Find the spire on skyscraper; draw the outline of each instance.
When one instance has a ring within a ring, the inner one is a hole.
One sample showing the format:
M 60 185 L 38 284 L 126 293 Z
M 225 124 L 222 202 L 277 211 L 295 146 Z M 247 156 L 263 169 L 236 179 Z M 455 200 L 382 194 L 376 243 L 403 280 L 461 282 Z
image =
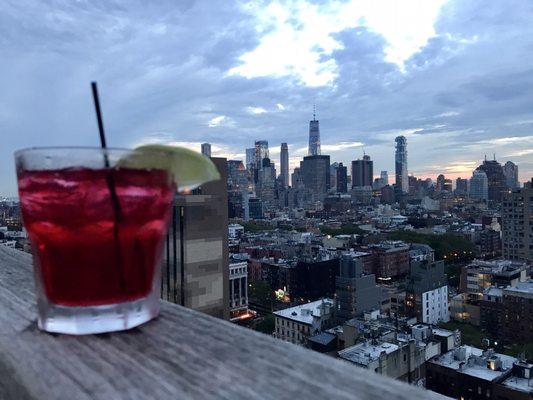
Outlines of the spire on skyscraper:
M 313 107 L 313 120 L 310 121 L 309 128 L 309 142 L 308 155 L 312 156 L 321 154 L 320 141 L 320 137 L 319 122 L 316 118 L 316 104 Z

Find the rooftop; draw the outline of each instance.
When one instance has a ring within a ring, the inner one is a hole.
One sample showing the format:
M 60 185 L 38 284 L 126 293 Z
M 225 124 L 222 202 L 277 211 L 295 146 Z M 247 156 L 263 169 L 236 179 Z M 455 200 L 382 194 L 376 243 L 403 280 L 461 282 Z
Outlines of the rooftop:
M 463 345 L 440 356 L 435 358 L 429 362 L 462 372 L 464 374 L 476 377 L 483 380 L 492 381 L 504 375 L 511 369 L 514 362 L 516 362 L 516 358 L 498 353 L 495 353 L 491 350 L 484 351 L 480 349 L 467 345 Z
M 529 280 L 525 282 L 518 282 L 516 286 L 512 287 L 508 287 L 504 289 L 504 293 L 509 293 L 507 292 L 515 293 L 528 294 L 532 294 L 533 296 L 533 280 Z
M 384 342 L 376 344 L 372 344 L 370 340 L 347 348 L 339 352 L 339 357 L 346 360 L 362 366 L 368 366 L 370 363 L 379 359 L 380 354 L 384 353 L 389 354 L 397 350 L 399 347 L 395 344 Z
M 312 325 L 314 318 L 319 318 L 331 313 L 331 309 L 333 306 L 333 300 L 329 299 L 320 300 L 274 312 L 274 315 L 297 322 Z
M 155 320 L 129 331 L 99 335 L 71 336 L 46 334 L 37 329 L 31 258 L 29 254 L 0 246 L 0 378 L 0 399 L 75 399 L 79 400 L 120 399 L 134 399 L 142 400 L 184 398 L 219 399 L 278 399 L 287 398 L 359 400 L 381 398 L 404 400 L 416 398 L 421 400 L 444 399 L 441 395 L 380 376 L 324 355 L 167 302 L 162 302 L 162 314 Z

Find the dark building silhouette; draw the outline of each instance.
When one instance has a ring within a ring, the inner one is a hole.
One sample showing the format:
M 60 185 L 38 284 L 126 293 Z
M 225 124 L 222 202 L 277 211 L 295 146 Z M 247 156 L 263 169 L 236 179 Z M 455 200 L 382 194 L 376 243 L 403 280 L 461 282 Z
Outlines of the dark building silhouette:
M 488 201 L 501 202 L 503 193 L 507 190 L 506 179 L 501 164 L 494 159 L 492 160 L 486 160 L 476 169 L 484 172 L 487 176 L 488 184 Z
M 352 188 L 355 187 L 372 186 L 373 180 L 373 162 L 368 155 L 364 155 L 362 160 L 358 160 L 352 161 Z
M 322 200 L 330 187 L 330 156 L 326 155 L 315 155 L 311 156 L 306 156 L 301 164 L 300 172 L 302 176 L 303 184 L 311 199 L 314 200 Z
M 337 192 L 341 193 L 345 193 L 347 192 L 348 184 L 347 171 L 347 167 L 342 164 L 344 163 L 340 163 L 336 170 L 337 182 Z
M 336 277 L 339 273 L 339 260 L 336 259 L 321 261 L 298 261 L 295 267 L 295 279 L 290 290 L 291 298 L 296 299 L 303 299 L 307 301 L 314 301 L 324 297 L 332 297 L 335 293 L 335 281 Z

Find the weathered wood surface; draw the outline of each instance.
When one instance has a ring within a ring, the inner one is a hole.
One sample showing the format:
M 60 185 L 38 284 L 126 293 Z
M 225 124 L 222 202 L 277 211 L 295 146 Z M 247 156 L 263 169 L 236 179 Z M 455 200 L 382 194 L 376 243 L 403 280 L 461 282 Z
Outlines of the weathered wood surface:
M 161 316 L 156 320 L 127 332 L 76 337 L 43 333 L 36 328 L 31 256 L 19 251 L 0 246 L 0 399 L 67 399 L 71 400 L 96 399 L 278 399 L 437 399 L 439 395 L 382 377 L 344 362 L 169 303 L 163 304 Z

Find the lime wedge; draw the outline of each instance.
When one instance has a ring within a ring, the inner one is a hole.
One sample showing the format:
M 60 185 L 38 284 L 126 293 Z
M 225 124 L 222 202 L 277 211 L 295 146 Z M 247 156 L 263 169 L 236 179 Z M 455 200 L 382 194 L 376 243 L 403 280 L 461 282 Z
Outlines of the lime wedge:
M 199 153 L 183 147 L 172 146 L 157 144 L 146 145 L 136 148 L 134 152 L 118 161 L 117 166 L 122 167 L 156 169 L 164 169 L 170 172 L 173 176 L 178 191 L 188 190 L 192 190 L 205 183 L 220 179 L 220 175 L 216 166 L 209 158 Z

